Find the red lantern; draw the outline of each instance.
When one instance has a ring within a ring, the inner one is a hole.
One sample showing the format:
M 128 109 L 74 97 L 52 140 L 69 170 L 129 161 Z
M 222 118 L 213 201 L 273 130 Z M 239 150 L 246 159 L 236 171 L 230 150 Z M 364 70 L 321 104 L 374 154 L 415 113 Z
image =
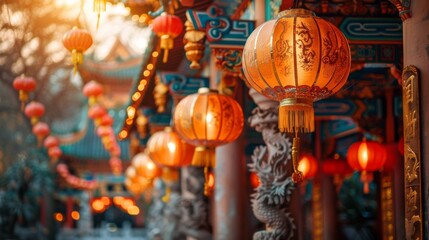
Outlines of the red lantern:
M 103 126 L 112 126 L 114 121 L 114 120 L 109 114 L 105 114 L 101 119 L 100 125 Z
M 97 101 L 97 97 L 98 97 L 103 93 L 103 89 L 102 85 L 94 81 L 89 81 L 83 88 L 83 94 L 87 97 L 89 98 L 89 106 L 90 106 L 94 105 Z
M 71 52 L 72 56 L 72 62 L 74 65 L 74 73 L 76 73 L 78 65 L 82 63 L 83 61 L 83 52 L 84 52 L 92 45 L 93 41 L 93 40 L 89 32 L 83 29 L 79 29 L 75 26 L 74 28 L 66 33 L 63 38 L 63 43 L 66 48 Z
M 354 170 L 361 171 L 361 180 L 364 184 L 364 193 L 369 193 L 369 184 L 373 178 L 372 172 L 378 170 L 382 168 L 386 160 L 386 151 L 384 147 L 379 143 L 372 141 L 365 141 L 355 143 L 350 146 L 347 153 L 347 160 L 349 164 Z
M 193 146 L 186 143 L 169 127 L 165 127 L 164 131 L 160 131 L 153 134 L 148 141 L 147 146 L 148 153 L 152 160 L 158 164 L 163 166 L 170 167 L 180 167 L 189 165 L 192 161 L 192 155 L 194 150 Z
M 48 154 L 51 159 L 51 160 L 54 164 L 62 154 L 62 150 L 58 147 L 52 147 L 48 149 Z
M 59 144 L 59 139 L 56 137 L 52 136 L 48 136 L 44 141 L 44 144 L 45 148 L 57 147 Z
M 96 126 L 99 126 L 101 122 L 102 117 L 107 114 L 106 110 L 102 107 L 99 105 L 94 105 L 89 109 L 88 114 L 89 118 L 93 119 Z
M 301 156 L 298 163 L 298 169 L 301 173 L 302 171 L 302 176 L 303 180 L 309 180 L 313 178 L 316 175 L 318 166 L 317 161 L 312 155 L 308 154 L 301 154 Z
M 117 157 L 113 157 L 109 160 L 109 164 L 111 168 L 114 175 L 120 175 L 120 174 L 122 170 L 122 164 L 121 160 Z
M 19 99 L 21 102 L 21 108 L 23 111 L 24 105 L 24 104 L 28 99 L 28 93 L 34 90 L 36 86 L 36 81 L 32 78 L 30 77 L 26 77 L 23 75 L 20 76 L 14 79 L 13 83 L 13 87 L 17 90 L 19 91 Z
M 349 166 L 345 160 L 341 159 L 340 158 L 339 154 L 335 154 L 334 158 L 324 160 L 322 164 L 322 170 L 324 174 L 328 175 L 333 176 L 334 183 L 337 188 L 337 192 L 340 189 L 344 176 L 348 175 L 352 173 L 353 173 L 353 169 Z
M 39 142 L 50 133 L 50 129 L 48 125 L 46 123 L 42 122 L 39 122 L 33 126 L 32 131 L 34 135 L 36 135 L 39 141 Z
M 164 48 L 164 54 L 163 63 L 167 62 L 168 56 L 168 51 L 173 48 L 173 39 L 179 35 L 183 30 L 183 26 L 182 22 L 180 18 L 174 15 L 168 14 L 164 12 L 159 16 L 153 20 L 152 25 L 153 30 L 161 39 L 160 45 L 163 50 Z
M 33 125 L 35 125 L 38 121 L 39 118 L 45 113 L 45 109 L 44 105 L 38 102 L 33 101 L 26 105 L 26 106 L 24 111 L 25 115 L 31 119 L 32 126 Z

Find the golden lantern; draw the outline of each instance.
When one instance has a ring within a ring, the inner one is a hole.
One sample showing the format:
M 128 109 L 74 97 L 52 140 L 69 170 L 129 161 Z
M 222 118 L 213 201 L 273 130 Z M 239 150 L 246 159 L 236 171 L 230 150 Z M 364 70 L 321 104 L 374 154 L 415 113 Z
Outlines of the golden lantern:
M 238 138 L 242 131 L 244 122 L 242 109 L 238 103 L 232 98 L 228 96 L 219 94 L 215 91 L 207 88 L 200 88 L 196 94 L 189 95 L 183 99 L 177 104 L 174 115 L 174 125 L 176 130 L 180 137 L 190 144 L 196 146 L 192 161 L 193 166 L 205 167 L 205 175 L 206 181 L 205 190 L 205 194 L 208 195 L 210 191 L 207 181 L 209 180 L 209 167 L 215 167 L 215 147 L 233 141 Z
M 194 155 L 192 161 L 192 166 L 215 167 L 215 147 L 233 141 L 238 138 L 242 131 L 244 122 L 242 109 L 238 103 L 232 98 L 228 96 L 219 94 L 215 91 L 205 88 L 200 88 L 196 94 L 189 95 L 180 101 L 176 107 L 174 115 L 174 123 L 177 133 L 188 143 L 196 146 Z
M 277 18 L 261 24 L 248 38 L 243 51 L 243 68 L 247 84 L 266 97 L 280 102 L 279 111 L 279 129 L 283 132 L 295 133 L 292 150 L 294 169 L 293 179 L 296 183 L 302 180 L 302 174 L 297 168 L 299 156 L 299 143 L 298 132 L 306 133 L 314 131 L 314 115 L 313 102 L 327 97 L 337 92 L 345 83 L 350 71 L 351 61 L 349 45 L 344 35 L 332 24 L 316 16 L 313 12 L 303 9 L 291 9 L 279 13 Z
M 147 143 L 147 150 L 148 154 L 152 159 L 156 163 L 163 166 L 175 168 L 189 165 L 192 161 L 192 155 L 194 150 L 193 146 L 186 143 L 181 139 L 177 133 L 173 131 L 170 127 L 167 127 L 162 131 L 157 132 L 150 137 Z
M 162 169 L 154 163 L 150 157 L 145 153 L 138 153 L 133 157 L 132 162 L 132 166 L 136 169 L 137 175 L 141 176 L 148 179 L 153 179 L 162 175 Z

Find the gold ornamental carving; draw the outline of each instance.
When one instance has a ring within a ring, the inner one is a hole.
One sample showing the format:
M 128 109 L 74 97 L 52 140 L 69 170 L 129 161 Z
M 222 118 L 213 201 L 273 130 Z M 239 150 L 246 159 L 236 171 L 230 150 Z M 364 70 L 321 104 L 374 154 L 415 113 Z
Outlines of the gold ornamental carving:
M 184 41 L 184 46 L 185 54 L 187 58 L 191 63 L 189 67 L 192 69 L 200 69 L 201 67 L 199 62 L 204 55 L 205 45 L 205 41 L 206 35 L 204 31 L 200 31 L 195 29 L 192 24 L 188 19 L 185 23 L 186 31 L 183 41 Z
M 404 68 L 402 75 L 403 101 L 404 131 L 405 154 L 404 155 L 404 167 L 405 207 L 405 230 L 406 239 L 423 240 L 422 209 L 421 174 L 420 132 L 419 90 L 419 77 L 417 68 L 411 65 Z

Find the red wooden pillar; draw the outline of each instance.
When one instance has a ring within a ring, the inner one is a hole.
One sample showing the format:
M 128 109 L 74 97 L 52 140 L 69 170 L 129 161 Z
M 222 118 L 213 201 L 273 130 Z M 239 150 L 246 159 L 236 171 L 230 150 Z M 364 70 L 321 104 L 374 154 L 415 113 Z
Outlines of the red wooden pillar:
M 66 200 L 66 210 L 65 223 L 65 227 L 68 228 L 73 228 L 73 224 L 72 213 L 74 205 L 74 201 L 72 197 L 70 195 Z

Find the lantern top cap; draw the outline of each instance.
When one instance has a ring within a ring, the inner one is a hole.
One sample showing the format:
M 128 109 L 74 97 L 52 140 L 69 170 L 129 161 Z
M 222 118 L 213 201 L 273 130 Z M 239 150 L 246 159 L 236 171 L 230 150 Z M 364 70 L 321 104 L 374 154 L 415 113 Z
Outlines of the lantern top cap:
M 291 9 L 283 11 L 279 13 L 278 14 L 278 18 L 285 17 L 314 17 L 316 16 L 314 12 L 310 10 L 299 8 L 295 9 Z
M 169 126 L 168 126 L 164 128 L 164 131 L 170 133 L 168 132 L 172 132 L 172 128 Z
M 218 91 L 216 90 L 205 87 L 200 88 L 198 90 L 198 94 L 211 93 L 218 93 Z

